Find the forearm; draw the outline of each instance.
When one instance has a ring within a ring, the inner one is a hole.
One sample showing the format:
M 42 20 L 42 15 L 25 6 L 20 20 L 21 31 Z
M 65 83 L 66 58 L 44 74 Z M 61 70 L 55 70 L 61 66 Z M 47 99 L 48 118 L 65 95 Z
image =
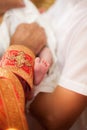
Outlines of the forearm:
M 53 93 L 42 93 L 38 94 L 38 95 L 34 101 L 31 105 L 30 109 L 33 114 L 40 120 L 44 127 L 48 130 L 68 130 L 72 125 L 80 114 L 84 109 L 86 106 L 86 97 L 81 95 L 65 89 L 61 87 L 57 87 Z

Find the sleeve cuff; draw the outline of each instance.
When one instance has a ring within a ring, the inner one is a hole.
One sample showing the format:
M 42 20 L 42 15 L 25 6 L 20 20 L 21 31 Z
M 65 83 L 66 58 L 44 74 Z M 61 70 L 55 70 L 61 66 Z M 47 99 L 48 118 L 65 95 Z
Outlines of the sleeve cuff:
M 62 86 L 62 87 L 77 93 L 80 94 L 85 95 L 83 96 L 87 96 L 87 86 L 83 84 L 77 82 L 70 79 L 64 78 L 66 77 L 61 77 L 58 82 L 58 85 Z

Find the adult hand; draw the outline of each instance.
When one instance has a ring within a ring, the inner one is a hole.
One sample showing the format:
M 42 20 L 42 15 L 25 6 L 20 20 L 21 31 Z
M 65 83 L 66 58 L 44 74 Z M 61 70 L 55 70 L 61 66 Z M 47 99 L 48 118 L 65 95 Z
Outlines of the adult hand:
M 36 23 L 33 23 L 29 24 L 21 24 L 19 25 L 11 39 L 11 45 L 15 45 L 15 44 L 17 45 L 22 44 L 20 45 L 24 45 L 29 48 L 36 54 L 38 54 L 41 50 L 46 44 L 46 37 L 44 29 L 41 27 Z
M 24 7 L 24 3 L 23 0 L 0 0 L 0 15 L 4 13 L 9 9 L 15 8 Z

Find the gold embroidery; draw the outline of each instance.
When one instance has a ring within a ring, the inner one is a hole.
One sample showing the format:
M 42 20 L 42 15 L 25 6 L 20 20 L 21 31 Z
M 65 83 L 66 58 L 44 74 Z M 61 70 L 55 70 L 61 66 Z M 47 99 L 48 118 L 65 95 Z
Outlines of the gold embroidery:
M 33 88 L 33 71 L 35 55 L 34 54 L 30 49 L 25 47 L 26 46 L 20 45 L 13 45 L 11 46 L 10 46 L 2 58 L 1 65 L 4 69 L 5 68 L 10 71 L 18 75 L 24 79 L 29 85 L 30 88 Z
M 17 67 L 21 67 L 25 65 L 24 64 L 29 67 L 31 67 L 32 66 L 30 62 L 28 61 L 30 60 L 25 59 L 25 53 L 21 51 L 19 52 L 18 52 L 17 56 L 13 55 L 12 57 L 12 55 L 8 55 L 7 59 L 12 60 L 14 60 L 17 66 Z
M 6 114 L 6 120 L 7 118 L 6 122 L 7 121 L 6 123 L 1 116 L 0 114 L 0 123 L 2 120 L 4 124 L 3 128 L 4 127 L 3 129 L 6 129 L 7 126 L 7 128 L 9 127 L 18 128 L 16 129 L 23 130 L 28 130 L 27 122 L 26 117 L 24 114 L 25 103 L 24 94 L 21 83 L 19 81 L 15 75 L 9 71 L 5 69 L 0 68 L 0 77 L 2 77 L 4 78 L 0 78 L 0 94 L 2 94 L 2 99 L 4 100 L 2 100 L 4 104 L 4 107 L 3 112 L 7 113 Z M 0 128 L 2 128 L 3 123 L 2 125 L 1 123 Z

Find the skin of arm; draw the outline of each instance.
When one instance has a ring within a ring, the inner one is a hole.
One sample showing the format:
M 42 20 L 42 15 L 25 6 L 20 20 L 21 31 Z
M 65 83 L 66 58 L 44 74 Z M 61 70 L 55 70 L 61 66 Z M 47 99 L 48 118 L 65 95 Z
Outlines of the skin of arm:
M 33 51 L 36 56 L 46 44 L 46 40 L 47 40 L 45 32 L 43 28 L 41 27 L 36 23 L 26 24 L 28 23 L 24 24 L 26 23 L 22 24 L 20 24 L 17 28 L 15 32 L 11 38 L 11 42 L 10 40 L 11 45 L 23 45 L 29 48 Z
M 80 94 L 74 92 L 64 88 L 60 86 L 58 86 L 53 93 L 40 93 L 36 96 L 35 100 L 31 103 L 30 108 L 31 113 L 37 118 L 46 130 L 69 130 L 69 129 L 73 124 L 84 109 L 85 109 L 86 105 L 86 96 L 84 96 Z
M 20 7 L 21 8 L 25 6 L 23 0 L 0 0 L 0 15 L 4 13 L 8 10 L 14 8 L 19 8 Z

